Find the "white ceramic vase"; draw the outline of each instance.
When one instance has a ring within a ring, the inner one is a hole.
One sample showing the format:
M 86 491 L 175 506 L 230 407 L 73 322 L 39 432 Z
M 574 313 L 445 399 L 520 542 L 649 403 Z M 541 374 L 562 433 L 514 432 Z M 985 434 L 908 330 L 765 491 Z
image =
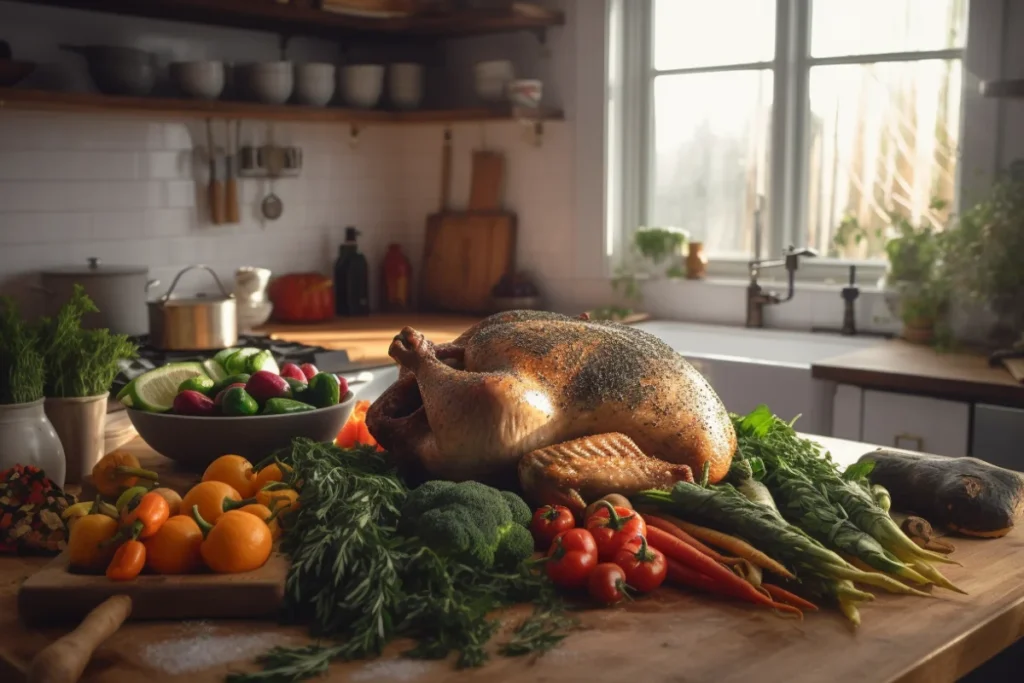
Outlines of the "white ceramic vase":
M 14 404 L 0 404 L 0 470 L 5 470 L 17 464 L 39 467 L 52 482 L 59 487 L 64 488 L 66 465 L 64 451 L 60 440 L 45 412 L 43 398 L 33 402 Z
M 66 482 L 70 484 L 80 484 L 85 476 L 90 475 L 95 464 L 104 454 L 104 434 L 108 395 L 104 394 L 86 397 L 46 398 L 44 406 L 46 415 L 56 432 L 63 447 L 66 465 Z

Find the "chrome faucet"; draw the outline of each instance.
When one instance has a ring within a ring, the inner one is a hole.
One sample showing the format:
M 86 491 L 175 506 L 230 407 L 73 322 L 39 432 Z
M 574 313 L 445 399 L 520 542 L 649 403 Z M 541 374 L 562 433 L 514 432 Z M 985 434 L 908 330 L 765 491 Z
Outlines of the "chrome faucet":
M 749 262 L 749 273 L 750 279 L 747 290 L 746 327 L 764 328 L 764 306 L 782 303 L 791 300 L 795 293 L 795 273 L 798 268 L 800 256 L 817 257 L 817 251 L 811 248 L 797 248 L 791 245 L 785 252 L 783 258 L 774 260 L 753 260 Z M 757 281 L 761 269 L 784 266 L 788 274 L 788 291 L 784 298 L 773 292 L 766 292 Z

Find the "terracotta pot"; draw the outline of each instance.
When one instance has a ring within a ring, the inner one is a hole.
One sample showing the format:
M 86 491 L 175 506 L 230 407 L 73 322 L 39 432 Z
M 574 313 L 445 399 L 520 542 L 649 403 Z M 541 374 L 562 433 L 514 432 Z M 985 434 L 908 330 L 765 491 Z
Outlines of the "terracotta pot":
M 910 343 L 926 345 L 931 343 L 934 338 L 934 321 L 923 319 L 915 320 L 910 323 L 904 323 L 902 333 L 902 337 Z
M 104 433 L 108 394 L 87 397 L 45 398 L 45 412 L 60 439 L 66 458 L 66 482 L 72 484 L 81 483 L 84 477 L 90 474 L 94 465 L 104 454 Z
M 62 488 L 65 483 L 65 456 L 61 441 L 44 411 L 44 400 L 40 399 L 31 403 L 8 404 L 0 404 L 0 471 L 5 470 L 17 464 L 39 467 L 53 483 Z
M 707 271 L 708 259 L 705 253 L 703 243 L 701 242 L 690 242 L 688 246 L 689 252 L 686 261 L 686 275 L 687 279 L 702 279 L 706 277 Z

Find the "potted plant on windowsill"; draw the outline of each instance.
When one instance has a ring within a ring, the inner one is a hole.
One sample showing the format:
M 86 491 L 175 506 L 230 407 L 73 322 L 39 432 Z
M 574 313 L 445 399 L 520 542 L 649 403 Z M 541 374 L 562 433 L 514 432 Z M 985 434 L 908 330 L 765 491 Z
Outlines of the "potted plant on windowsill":
M 79 483 L 103 455 L 105 418 L 110 387 L 119 369 L 119 360 L 136 356 L 137 349 L 126 336 L 113 334 L 107 329 L 82 329 L 81 322 L 84 315 L 98 310 L 81 286 L 75 285 L 72 295 L 53 319 L 44 318 L 39 325 L 39 342 L 43 354 L 45 373 L 45 411 L 61 440 L 66 455 L 68 483 Z
M 662 277 L 671 278 L 682 278 L 686 276 L 686 251 L 690 236 L 687 230 L 669 227 L 641 227 L 635 230 L 630 241 L 628 254 L 612 280 L 612 290 L 621 303 L 589 312 L 593 319 L 608 319 L 618 321 L 632 321 L 641 316 L 633 310 L 632 305 L 642 303 L 640 280 Z
M 57 487 L 63 487 L 65 478 L 65 457 L 61 442 L 44 411 L 44 365 L 42 356 L 38 349 L 37 333 L 20 318 L 14 302 L 4 296 L 0 301 L 0 471 L 5 471 L 17 464 L 38 467 Z

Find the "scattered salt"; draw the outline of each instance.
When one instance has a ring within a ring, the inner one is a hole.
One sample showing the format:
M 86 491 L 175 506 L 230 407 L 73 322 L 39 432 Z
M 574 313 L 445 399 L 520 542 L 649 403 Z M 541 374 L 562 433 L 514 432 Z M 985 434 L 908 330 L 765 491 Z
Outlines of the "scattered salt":
M 366 665 L 352 674 L 350 678 L 352 682 L 365 681 L 380 681 L 384 680 L 403 681 L 410 681 L 426 673 L 430 669 L 430 664 L 420 661 L 405 659 L 398 659 L 373 662 Z
M 245 634 L 217 635 L 218 629 L 204 622 L 181 625 L 184 637 L 150 644 L 141 649 L 140 654 L 152 667 L 172 675 L 194 672 L 232 662 L 251 659 L 275 646 L 284 644 L 280 633 L 272 632 Z

